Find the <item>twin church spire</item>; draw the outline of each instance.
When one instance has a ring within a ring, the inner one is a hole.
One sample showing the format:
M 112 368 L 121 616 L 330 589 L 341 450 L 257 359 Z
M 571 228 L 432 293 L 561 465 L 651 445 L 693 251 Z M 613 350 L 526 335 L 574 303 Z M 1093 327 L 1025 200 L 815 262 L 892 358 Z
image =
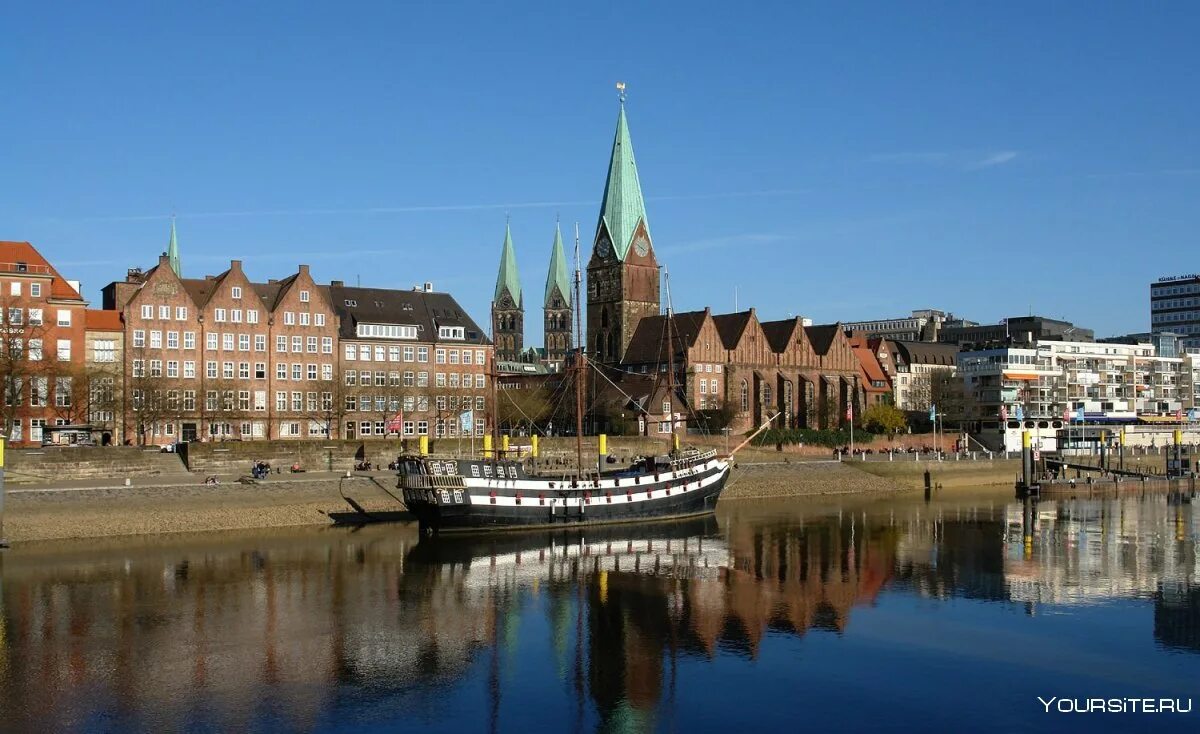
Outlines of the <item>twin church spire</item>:
M 653 249 L 644 201 L 625 110 L 624 84 L 619 84 L 620 106 L 591 257 L 587 267 L 587 349 L 595 360 L 612 364 L 620 361 L 642 316 L 657 315 L 660 307 L 658 266 Z M 532 360 L 535 355 L 525 352 L 523 344 L 524 301 L 520 286 L 510 228 L 506 227 L 493 305 L 493 335 L 498 360 Z M 542 360 L 561 364 L 574 346 L 572 335 L 572 290 L 568 262 L 564 253 L 560 229 L 556 227 L 546 280 L 543 304 L 545 344 Z
M 523 339 L 525 302 L 520 282 L 510 224 L 506 226 L 492 307 L 493 337 L 498 359 L 506 361 L 529 361 L 535 357 L 524 349 Z M 572 347 L 571 333 L 571 295 L 569 271 L 561 237 L 561 229 L 556 225 L 545 286 L 543 305 L 544 317 L 545 353 L 539 356 L 546 361 L 561 363 Z

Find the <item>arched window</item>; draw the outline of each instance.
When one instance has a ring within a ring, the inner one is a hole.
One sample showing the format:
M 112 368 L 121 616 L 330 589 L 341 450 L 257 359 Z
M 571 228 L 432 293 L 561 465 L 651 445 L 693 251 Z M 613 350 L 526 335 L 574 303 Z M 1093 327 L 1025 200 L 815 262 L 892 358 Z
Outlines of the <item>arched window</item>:
M 608 354 L 610 359 L 617 359 L 617 352 L 615 338 L 615 333 L 610 332 L 608 336 Z
M 743 379 L 741 382 L 740 395 L 741 411 L 746 413 L 749 409 L 749 387 L 747 381 Z
M 601 313 L 601 327 L 608 327 L 609 323 L 607 307 L 603 307 Z

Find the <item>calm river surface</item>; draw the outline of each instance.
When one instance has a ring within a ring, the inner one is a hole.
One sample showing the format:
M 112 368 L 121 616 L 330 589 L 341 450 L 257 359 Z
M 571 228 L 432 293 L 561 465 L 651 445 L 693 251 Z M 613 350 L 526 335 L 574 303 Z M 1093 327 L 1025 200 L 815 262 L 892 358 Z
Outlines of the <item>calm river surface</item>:
M 515 534 L 421 543 L 408 525 L 34 545 L 0 555 L 0 731 L 390 731 L 503 732 L 899 730 L 1198 730 L 1200 713 L 1047 713 L 1037 697 L 1200 699 L 1200 581 L 1196 576 L 1200 512 L 1166 498 L 1049 502 L 1036 506 L 1033 551 L 1022 545 L 1023 507 L 1002 494 L 978 494 L 925 503 L 918 495 L 877 500 L 724 502 L 716 519 L 578 532 Z

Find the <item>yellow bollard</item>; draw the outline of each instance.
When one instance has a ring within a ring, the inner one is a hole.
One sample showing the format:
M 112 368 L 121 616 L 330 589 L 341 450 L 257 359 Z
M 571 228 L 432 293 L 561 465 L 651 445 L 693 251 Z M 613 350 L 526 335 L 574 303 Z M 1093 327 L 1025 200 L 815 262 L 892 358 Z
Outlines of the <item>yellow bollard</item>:
M 1126 445 L 1126 435 L 1125 428 L 1121 428 L 1119 434 L 1119 445 L 1123 447 Z
M 501 437 L 501 448 L 503 457 L 507 458 L 509 453 L 509 435 L 505 435 Z
M 492 435 L 485 433 L 483 445 L 483 456 L 486 458 L 491 458 L 493 453 L 493 444 Z
M 677 453 L 680 449 L 680 439 L 678 433 L 673 433 L 673 448 Z
M 539 455 L 539 436 L 535 434 L 531 436 L 531 453 L 532 457 L 537 458 Z
M 607 446 L 607 435 L 602 433 L 598 436 L 599 446 L 599 454 L 602 456 L 607 455 L 608 451 Z
M 419 438 L 419 453 L 422 457 L 428 455 L 429 451 L 429 439 L 427 435 L 421 435 Z

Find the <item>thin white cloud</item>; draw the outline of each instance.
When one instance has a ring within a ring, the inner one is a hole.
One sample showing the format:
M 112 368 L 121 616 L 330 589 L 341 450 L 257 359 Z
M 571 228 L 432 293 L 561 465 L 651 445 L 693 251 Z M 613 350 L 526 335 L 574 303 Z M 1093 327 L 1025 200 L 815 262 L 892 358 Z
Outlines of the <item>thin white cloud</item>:
M 1019 152 L 1012 150 L 953 150 L 951 151 L 910 151 L 875 154 L 867 157 L 866 162 L 880 164 L 917 165 L 968 171 L 985 169 L 1009 163 L 1018 157 Z
M 1016 158 L 1018 154 L 1016 151 L 1000 151 L 987 156 L 971 165 L 970 168 L 977 170 L 1004 164 L 1010 162 Z

